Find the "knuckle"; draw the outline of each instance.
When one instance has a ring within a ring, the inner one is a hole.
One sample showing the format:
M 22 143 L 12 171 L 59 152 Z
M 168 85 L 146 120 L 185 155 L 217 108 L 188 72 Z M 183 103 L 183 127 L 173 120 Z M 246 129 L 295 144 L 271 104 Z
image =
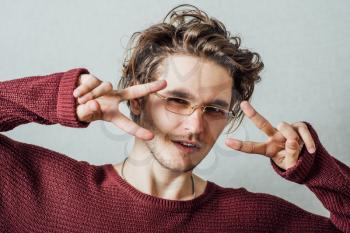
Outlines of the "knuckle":
M 278 122 L 277 127 L 278 129 L 282 129 L 284 126 L 285 128 L 286 122 L 283 121 L 279 123 Z
M 108 90 L 112 90 L 113 88 L 113 87 L 112 83 L 108 81 L 109 82 L 104 82 L 105 86 L 106 84 L 106 89 Z
M 79 80 L 82 82 L 86 81 L 87 78 L 88 80 L 89 74 L 82 74 L 79 76 Z
M 258 128 L 263 129 L 267 127 L 269 125 L 267 120 L 263 120 L 265 121 L 262 121 L 258 127 Z
M 306 129 L 308 129 L 307 125 L 305 123 L 301 123 L 300 127 Z
M 82 83 L 90 87 L 91 88 L 98 86 L 101 82 L 101 80 L 100 80 L 93 75 L 91 74 L 87 74 L 86 76 L 82 76 Z
M 253 119 L 259 116 L 257 111 L 254 109 L 253 108 L 252 113 L 249 117 L 251 119 Z
M 98 79 L 95 77 L 94 76 L 92 80 L 91 78 L 91 85 L 98 86 L 102 81 Z
M 251 153 L 255 150 L 255 145 L 252 143 L 250 143 L 249 150 L 250 154 Z
M 90 82 L 95 79 L 95 78 L 96 77 L 91 74 L 85 74 L 81 75 L 81 80 L 83 83 L 88 82 Z
M 305 123 L 301 122 L 297 122 L 292 125 L 295 126 L 299 128 L 302 128 L 307 129 L 307 125 Z
M 101 86 L 103 91 L 109 91 L 113 89 L 113 87 L 111 83 L 109 82 L 103 82 L 99 85 Z
M 97 80 L 97 77 L 95 75 L 91 74 L 89 74 L 89 78 L 92 80 Z
M 82 85 L 78 87 L 78 91 L 84 93 L 88 91 L 89 90 L 89 86 L 88 88 L 87 86 L 83 84 L 84 85 Z
M 248 154 L 249 153 L 253 153 L 255 149 L 255 145 L 251 142 L 250 142 L 247 147 Z

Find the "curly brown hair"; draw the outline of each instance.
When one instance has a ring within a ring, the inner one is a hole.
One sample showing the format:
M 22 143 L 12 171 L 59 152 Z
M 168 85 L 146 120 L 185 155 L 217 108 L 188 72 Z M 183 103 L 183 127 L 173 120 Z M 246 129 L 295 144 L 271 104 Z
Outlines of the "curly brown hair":
M 232 95 L 230 107 L 234 114 L 234 118 L 230 121 L 231 125 L 228 131 L 228 134 L 235 124 L 237 125 L 234 131 L 238 128 L 244 118 L 244 114 L 240 107 L 240 103 L 244 100 L 250 101 L 254 89 L 254 85 L 261 80 L 259 73 L 264 66 L 258 53 L 241 48 L 241 39 L 237 36 L 231 36 L 229 31 L 227 31 L 223 23 L 216 19 L 208 16 L 205 12 L 192 5 L 186 4 L 182 4 L 172 9 L 165 17 L 162 23 L 153 25 L 141 32 L 136 32 L 132 35 L 128 45 L 128 49 L 122 67 L 122 76 L 118 84 L 118 89 L 123 89 L 130 86 L 138 84 L 142 84 L 154 81 L 159 67 L 163 60 L 170 55 L 181 54 L 185 54 L 195 56 L 213 61 L 225 68 L 234 80 L 232 88 Z M 132 120 L 138 123 L 141 118 L 131 112 L 131 116 Z M 130 109 L 130 100 L 126 104 Z M 145 100 L 141 98 L 141 105 Z

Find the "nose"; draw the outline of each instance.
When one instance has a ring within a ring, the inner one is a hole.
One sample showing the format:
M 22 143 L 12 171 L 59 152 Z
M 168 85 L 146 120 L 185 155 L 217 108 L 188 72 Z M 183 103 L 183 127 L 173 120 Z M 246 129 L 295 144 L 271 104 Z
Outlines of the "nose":
M 198 134 L 203 132 L 204 130 L 204 125 L 205 123 L 203 117 L 203 113 L 201 109 L 202 108 L 197 108 L 191 115 L 187 116 L 186 117 L 184 121 L 185 126 L 185 130 L 193 134 Z

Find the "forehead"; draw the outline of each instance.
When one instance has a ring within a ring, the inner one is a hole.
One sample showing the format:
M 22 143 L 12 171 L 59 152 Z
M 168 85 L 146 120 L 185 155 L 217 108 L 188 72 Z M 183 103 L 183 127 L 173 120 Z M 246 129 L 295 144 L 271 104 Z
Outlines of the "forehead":
M 164 59 L 158 70 L 158 78 L 167 80 L 167 87 L 160 92 L 165 92 L 180 89 L 190 93 L 197 98 L 207 100 L 207 99 L 218 98 L 229 100 L 231 96 L 231 91 L 233 79 L 225 68 L 209 60 L 197 57 L 186 55 L 171 55 Z

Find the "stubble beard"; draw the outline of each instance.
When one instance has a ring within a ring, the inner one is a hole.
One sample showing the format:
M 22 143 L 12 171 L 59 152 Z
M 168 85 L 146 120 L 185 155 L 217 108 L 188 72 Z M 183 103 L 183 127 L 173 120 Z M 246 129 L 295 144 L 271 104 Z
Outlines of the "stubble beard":
M 164 135 L 155 125 L 152 119 L 144 114 L 143 118 L 142 123 L 140 123 L 141 126 L 146 128 L 152 132 L 153 132 L 154 136 L 154 138 L 150 141 L 143 141 L 154 159 L 164 168 L 172 171 L 177 172 L 185 173 L 193 170 L 198 164 L 193 164 L 193 163 L 192 159 L 190 164 L 189 162 L 185 167 L 182 167 L 176 166 L 176 163 L 167 160 L 161 155 L 165 153 L 170 153 L 170 152 L 163 150 L 165 151 L 160 151 L 161 146 L 167 142 L 171 143 L 170 136 L 171 135 Z

